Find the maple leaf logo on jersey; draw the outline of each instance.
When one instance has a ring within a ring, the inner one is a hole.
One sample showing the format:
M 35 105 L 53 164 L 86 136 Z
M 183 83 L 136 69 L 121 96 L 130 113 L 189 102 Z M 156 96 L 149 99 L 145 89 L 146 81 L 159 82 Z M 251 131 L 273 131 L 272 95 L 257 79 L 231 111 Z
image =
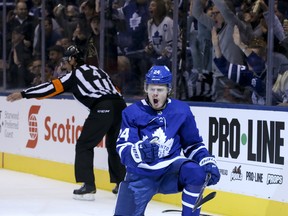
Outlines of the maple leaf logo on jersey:
M 130 18 L 129 23 L 131 28 L 135 31 L 135 30 L 139 25 L 141 22 L 141 17 L 138 17 L 140 16 L 136 13 L 135 12 L 132 16 L 132 18 Z
M 157 143 L 159 146 L 159 150 L 158 154 L 159 158 L 160 158 L 164 157 L 168 155 L 172 147 L 174 140 L 175 139 L 171 138 L 166 141 L 167 136 L 165 134 L 162 128 L 158 128 L 152 135 L 153 137 L 157 137 L 160 139 L 157 142 Z
M 156 47 L 160 47 L 160 46 L 162 42 L 162 35 L 160 35 L 159 31 L 156 31 L 154 35 L 153 34 L 152 39 L 153 45 L 155 45 Z

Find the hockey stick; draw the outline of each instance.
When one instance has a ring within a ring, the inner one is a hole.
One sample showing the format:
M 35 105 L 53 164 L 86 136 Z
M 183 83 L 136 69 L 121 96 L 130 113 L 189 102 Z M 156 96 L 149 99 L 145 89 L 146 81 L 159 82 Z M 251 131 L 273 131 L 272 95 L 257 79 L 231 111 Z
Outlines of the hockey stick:
M 182 210 L 172 209 L 166 209 L 168 210 L 163 210 L 162 213 L 176 212 L 182 212 Z
M 193 212 L 200 206 L 202 198 L 204 191 L 208 184 L 211 177 L 211 174 L 209 173 L 207 173 L 204 184 L 203 185 L 201 189 L 197 199 L 196 200 L 195 205 L 194 203 L 194 208 L 192 209 L 192 213 Z
M 216 192 L 212 192 L 210 193 L 202 199 L 196 204 L 195 204 L 193 209 L 192 212 L 193 212 L 198 208 L 202 206 L 204 204 L 212 199 L 216 196 Z M 173 209 L 168 209 L 163 211 L 162 212 L 162 213 L 175 212 L 182 212 L 181 210 Z
M 210 193 L 202 199 L 196 204 L 195 204 L 193 209 L 192 212 L 193 212 L 198 208 L 200 207 L 205 203 L 209 201 L 215 197 L 216 196 L 216 192 L 215 191 Z
M 197 199 L 192 210 L 193 213 L 197 208 L 198 208 L 202 206 L 204 204 L 212 199 L 216 196 L 216 192 L 212 192 L 210 193 L 206 196 L 202 198 L 205 188 L 206 188 L 211 177 L 211 175 L 209 172 L 206 176 L 205 182 L 204 183 L 201 189 Z M 175 212 L 183 212 L 180 210 L 169 209 L 162 211 L 162 213 Z

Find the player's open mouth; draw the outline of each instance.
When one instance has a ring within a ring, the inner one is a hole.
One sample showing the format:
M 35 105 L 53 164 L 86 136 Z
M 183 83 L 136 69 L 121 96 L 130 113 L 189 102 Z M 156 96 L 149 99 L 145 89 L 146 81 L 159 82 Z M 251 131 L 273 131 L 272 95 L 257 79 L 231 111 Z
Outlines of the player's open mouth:
M 157 104 L 158 103 L 158 99 L 153 99 L 154 104 Z

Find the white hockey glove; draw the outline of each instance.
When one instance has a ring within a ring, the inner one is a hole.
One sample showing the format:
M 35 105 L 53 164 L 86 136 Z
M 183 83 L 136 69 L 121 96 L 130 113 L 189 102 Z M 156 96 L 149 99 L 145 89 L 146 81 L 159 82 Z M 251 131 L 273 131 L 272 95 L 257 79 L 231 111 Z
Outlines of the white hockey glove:
M 210 157 L 204 157 L 199 163 L 199 165 L 203 167 L 206 173 L 210 173 L 211 175 L 210 182 L 209 180 L 208 186 L 217 184 L 220 179 L 220 173 L 218 168 L 216 162 L 215 158 L 212 156 Z
M 150 163 L 158 159 L 158 153 L 159 147 L 156 143 L 159 138 L 157 137 L 153 137 L 137 143 L 131 148 L 131 154 L 135 162 L 139 163 L 141 162 Z

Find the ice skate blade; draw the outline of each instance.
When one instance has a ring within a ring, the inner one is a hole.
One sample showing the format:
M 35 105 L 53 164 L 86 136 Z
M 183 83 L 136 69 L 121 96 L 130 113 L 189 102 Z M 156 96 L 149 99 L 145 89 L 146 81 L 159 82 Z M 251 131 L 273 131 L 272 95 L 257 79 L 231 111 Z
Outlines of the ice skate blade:
M 94 201 L 95 199 L 95 194 L 89 193 L 87 194 L 80 194 L 82 195 L 77 194 L 73 194 L 73 199 L 77 200 L 88 201 Z

